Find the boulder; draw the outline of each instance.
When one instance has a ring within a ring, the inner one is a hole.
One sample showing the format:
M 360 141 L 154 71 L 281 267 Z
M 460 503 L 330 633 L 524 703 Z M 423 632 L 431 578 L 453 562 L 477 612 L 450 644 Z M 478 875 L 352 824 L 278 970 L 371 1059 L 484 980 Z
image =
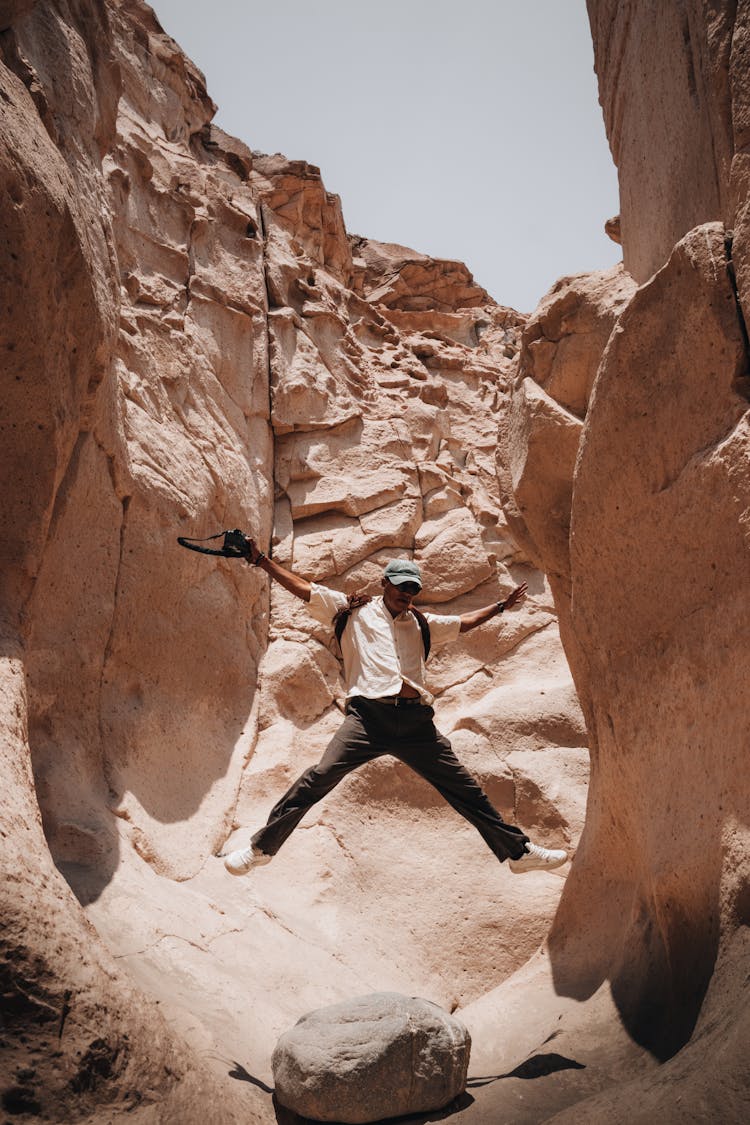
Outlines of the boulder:
M 559 279 L 529 319 L 523 331 L 521 345 L 521 372 L 532 379 L 555 401 L 581 419 L 585 417 L 601 357 L 619 316 L 630 300 L 636 288 L 635 282 L 620 264 L 609 270 L 576 275 Z
M 310 1012 L 280 1038 L 272 1058 L 276 1098 L 281 1104 L 303 1116 L 322 1121 L 352 1123 L 374 1122 L 389 1117 L 441 1109 L 465 1089 L 471 1044 L 469 1033 L 462 1023 L 428 1000 L 383 991 Z

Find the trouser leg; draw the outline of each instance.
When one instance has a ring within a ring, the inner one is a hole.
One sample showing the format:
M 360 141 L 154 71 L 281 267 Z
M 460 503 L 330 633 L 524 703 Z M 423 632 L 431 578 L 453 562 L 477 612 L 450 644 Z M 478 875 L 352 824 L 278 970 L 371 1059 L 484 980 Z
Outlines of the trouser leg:
M 414 715 L 404 719 L 397 746 L 390 751 L 431 784 L 452 807 L 474 826 L 498 859 L 518 858 L 525 853 L 524 845 L 529 839 L 520 828 L 504 822 L 476 780 L 457 758 L 448 739 L 438 731 L 432 723 L 432 708 L 414 708 Z M 409 714 L 405 708 L 401 715 Z
M 252 845 L 266 854 L 275 855 L 308 810 L 334 788 L 349 773 L 382 753 L 374 744 L 359 716 L 353 712 L 348 713 L 343 723 L 327 747 L 321 760 L 313 767 L 300 776 L 272 809 L 267 824 L 252 837 Z

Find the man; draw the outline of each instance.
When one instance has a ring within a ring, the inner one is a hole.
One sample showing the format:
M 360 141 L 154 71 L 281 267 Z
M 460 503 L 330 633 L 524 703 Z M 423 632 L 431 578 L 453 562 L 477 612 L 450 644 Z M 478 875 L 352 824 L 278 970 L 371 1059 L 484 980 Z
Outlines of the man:
M 285 589 L 306 603 L 314 619 L 331 626 L 334 617 L 349 616 L 339 634 L 347 689 L 346 716 L 319 763 L 300 776 L 272 810 L 266 825 L 253 835 L 250 846 L 225 855 L 225 867 L 232 875 L 244 875 L 254 867 L 270 862 L 307 811 L 354 769 L 386 753 L 399 759 L 432 784 L 454 809 L 472 823 L 501 862 L 508 860 L 510 870 L 516 874 L 538 869 L 552 870 L 567 861 L 566 851 L 546 849 L 532 843 L 522 830 L 504 822 L 471 774 L 459 763 L 448 740 L 433 725 L 432 699 L 424 685 L 425 650 L 450 642 L 517 604 L 526 595 L 526 583 L 518 587 L 504 600 L 459 616 L 420 614 L 412 608 L 412 600 L 422 589 L 422 575 L 416 563 L 398 559 L 387 563 L 382 579 L 382 597 L 353 599 L 354 609 L 346 595 L 305 580 L 260 552 L 252 540 L 247 540 L 248 561 L 264 570 Z

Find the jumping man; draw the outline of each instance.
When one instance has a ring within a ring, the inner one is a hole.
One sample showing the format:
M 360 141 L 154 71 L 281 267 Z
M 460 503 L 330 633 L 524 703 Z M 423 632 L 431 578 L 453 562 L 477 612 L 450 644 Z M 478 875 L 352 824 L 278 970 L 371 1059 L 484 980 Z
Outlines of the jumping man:
M 301 775 L 271 811 L 267 824 L 253 835 L 250 845 L 225 856 L 225 867 L 232 875 L 242 875 L 271 860 L 308 810 L 334 788 L 350 772 L 385 753 L 396 757 L 433 785 L 451 806 L 474 826 L 501 863 L 507 860 L 511 871 L 517 874 L 537 869 L 553 870 L 567 861 L 566 851 L 546 849 L 531 842 L 521 829 L 504 822 L 472 775 L 458 761 L 447 738 L 433 724 L 432 698 L 424 686 L 426 649 L 444 645 L 519 603 L 526 594 L 527 584 L 519 586 L 504 600 L 461 615 L 418 614 L 411 601 L 423 589 L 420 568 L 412 561 L 396 559 L 386 565 L 382 579 L 382 597 L 354 599 L 354 609 L 345 594 L 308 581 L 261 553 L 252 540 L 247 540 L 248 561 L 260 567 L 289 592 L 305 602 L 315 620 L 330 626 L 337 617 L 346 688 L 346 717 L 318 763 Z

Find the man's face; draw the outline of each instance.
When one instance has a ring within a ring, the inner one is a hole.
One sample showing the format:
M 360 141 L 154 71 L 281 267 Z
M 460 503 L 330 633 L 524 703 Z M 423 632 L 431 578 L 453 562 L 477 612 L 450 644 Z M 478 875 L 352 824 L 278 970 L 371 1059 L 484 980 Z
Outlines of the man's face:
M 420 591 L 420 586 L 415 582 L 409 582 L 397 585 L 393 584 L 386 578 L 382 578 L 383 598 L 386 607 L 393 617 L 409 610 L 413 599 Z

